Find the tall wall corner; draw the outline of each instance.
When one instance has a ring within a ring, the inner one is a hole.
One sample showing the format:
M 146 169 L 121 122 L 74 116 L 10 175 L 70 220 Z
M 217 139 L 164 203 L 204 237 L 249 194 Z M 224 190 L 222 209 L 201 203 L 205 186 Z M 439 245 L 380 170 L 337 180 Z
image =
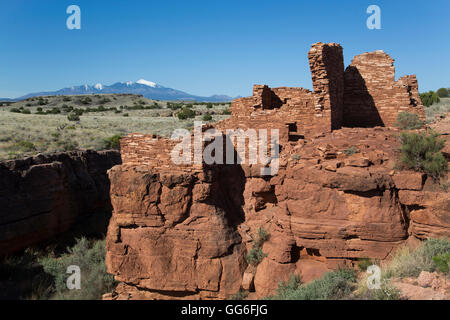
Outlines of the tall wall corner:
M 344 68 L 343 49 L 341 45 L 336 43 L 329 43 L 327 44 L 320 42 L 313 44 L 308 54 L 308 56 L 312 78 L 314 93 L 316 102 L 315 109 L 316 116 L 322 118 L 329 123 L 329 130 L 339 129 L 343 123 L 343 110 L 344 88 Z

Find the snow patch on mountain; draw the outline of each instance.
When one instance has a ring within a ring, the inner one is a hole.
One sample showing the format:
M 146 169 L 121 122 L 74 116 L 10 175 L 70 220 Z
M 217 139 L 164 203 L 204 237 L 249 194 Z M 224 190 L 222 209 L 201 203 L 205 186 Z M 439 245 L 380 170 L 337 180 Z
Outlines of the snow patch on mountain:
M 155 88 L 156 87 L 156 83 L 149 81 L 148 81 L 144 79 L 141 79 L 136 82 L 136 83 L 144 85 Z

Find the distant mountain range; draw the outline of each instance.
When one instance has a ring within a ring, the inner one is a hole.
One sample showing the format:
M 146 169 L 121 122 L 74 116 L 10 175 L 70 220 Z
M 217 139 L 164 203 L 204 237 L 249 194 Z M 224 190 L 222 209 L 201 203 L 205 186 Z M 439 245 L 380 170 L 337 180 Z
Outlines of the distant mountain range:
M 138 94 L 150 99 L 159 100 L 181 100 L 205 102 L 224 102 L 231 101 L 235 98 L 225 95 L 213 95 L 209 97 L 196 96 L 182 91 L 161 86 L 156 83 L 142 79 L 135 82 L 131 81 L 127 82 L 119 82 L 109 86 L 98 83 L 94 85 L 83 85 L 65 88 L 55 91 L 31 93 L 15 99 L 0 99 L 0 101 L 10 101 L 21 100 L 37 96 L 64 95 L 102 94 Z

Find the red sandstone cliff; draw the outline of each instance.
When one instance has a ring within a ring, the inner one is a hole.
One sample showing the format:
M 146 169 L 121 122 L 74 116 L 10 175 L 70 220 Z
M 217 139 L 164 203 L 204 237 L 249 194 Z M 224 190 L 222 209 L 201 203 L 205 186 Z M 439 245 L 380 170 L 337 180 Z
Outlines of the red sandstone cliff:
M 105 172 L 113 166 L 121 163 L 120 153 L 116 151 L 105 151 L 101 152 L 87 151 L 75 151 L 77 152 L 62 153 L 50 155 L 39 155 L 25 159 L 0 162 L 0 255 L 10 253 L 51 238 L 66 231 L 75 223 L 87 216 L 106 210 L 111 210 L 109 194 L 109 181 Z
M 120 298 L 129 299 L 225 299 L 242 288 L 254 291 L 258 298 L 272 293 L 280 281 L 287 280 L 292 273 L 299 274 L 305 282 L 320 277 L 324 272 L 342 265 L 351 265 L 359 258 L 386 259 L 397 246 L 412 238 L 450 236 L 450 195 L 438 187 L 423 174 L 414 172 L 397 172 L 393 170 L 398 146 L 398 130 L 389 128 L 392 124 L 391 114 L 407 110 L 423 115 L 423 107 L 416 101 L 417 83 L 412 77 L 395 82 L 389 77 L 382 85 L 398 94 L 399 100 L 394 99 L 391 112 L 385 109 L 385 94 L 379 92 L 380 87 L 367 82 L 365 90 L 356 93 L 345 87 L 350 78 L 343 71 L 342 50 L 338 44 L 314 44 L 309 56 L 315 92 L 299 88 L 270 88 L 266 86 L 255 86 L 253 97 L 236 99 L 231 106 L 232 117 L 213 126 L 220 130 L 239 128 L 275 128 L 280 130 L 280 168 L 275 176 L 261 176 L 260 165 L 193 165 L 175 166 L 169 156 L 175 142 L 153 136 L 133 135 L 121 140 L 123 164 L 110 170 L 112 204 L 114 209 L 107 236 L 107 269 L 121 282 L 117 289 Z M 378 117 L 366 120 L 362 125 L 375 128 L 339 128 L 346 123 L 357 124 L 345 118 L 350 107 L 356 113 L 355 105 L 364 106 L 365 100 L 358 99 L 352 104 L 344 104 L 351 94 L 370 96 Z M 266 256 L 257 267 L 246 265 L 245 256 L 255 241 L 259 227 L 267 230 L 270 236 L 262 249 Z M 373 75 L 365 69 L 354 66 L 362 78 Z M 349 156 L 343 151 L 351 147 L 358 152 Z M 381 123 L 388 127 L 373 127 Z

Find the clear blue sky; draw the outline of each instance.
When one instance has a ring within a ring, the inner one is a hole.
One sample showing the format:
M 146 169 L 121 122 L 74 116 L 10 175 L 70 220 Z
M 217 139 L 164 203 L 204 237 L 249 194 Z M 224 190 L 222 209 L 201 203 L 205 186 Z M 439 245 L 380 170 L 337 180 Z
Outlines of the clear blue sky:
M 340 42 L 344 48 L 345 64 L 349 64 L 353 55 L 381 48 L 396 59 L 397 77 L 407 74 L 418 74 L 420 92 L 444 86 L 450 87 L 450 0 L 345 1 L 259 0 L 225 0 L 142 1 L 124 0 L 107 1 L 97 0 L 0 0 L 0 97 L 15 97 L 31 92 L 58 89 L 75 85 L 102 83 L 107 85 L 120 81 L 134 81 L 142 78 L 194 94 L 207 96 L 212 94 L 249 95 L 253 84 L 267 84 L 273 86 L 298 86 L 312 88 L 307 56 L 310 45 L 315 42 Z M 82 12 L 82 30 L 68 30 L 66 26 L 66 8 L 72 4 L 80 5 Z M 369 30 L 366 26 L 366 8 L 372 4 L 380 5 L 382 12 L 382 30 Z

